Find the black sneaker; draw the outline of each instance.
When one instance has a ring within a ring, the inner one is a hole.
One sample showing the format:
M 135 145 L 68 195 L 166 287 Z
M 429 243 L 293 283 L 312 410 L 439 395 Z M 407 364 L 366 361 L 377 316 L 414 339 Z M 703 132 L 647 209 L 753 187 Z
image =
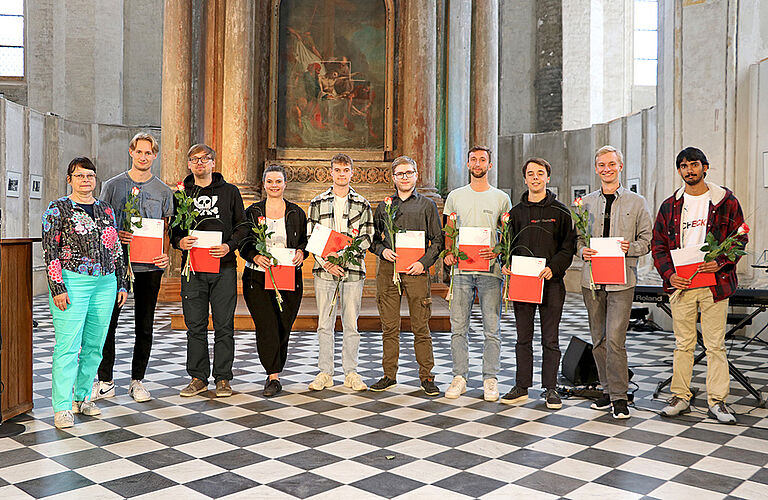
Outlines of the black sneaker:
M 370 386 L 369 389 L 372 391 L 378 392 L 386 390 L 397 385 L 396 379 L 392 379 L 384 375 L 380 380 Z
M 527 388 L 520 387 L 515 385 L 511 390 L 500 399 L 501 402 L 507 404 L 513 404 L 522 402 L 528 400 L 528 392 Z
M 556 389 L 552 388 L 550 389 L 546 389 L 544 396 L 546 401 L 546 405 L 548 409 L 562 409 L 562 402 L 560 397 Z
M 630 413 L 627 404 L 627 400 L 620 399 L 612 402 L 612 408 L 613 418 L 618 419 L 626 419 L 630 418 Z
M 611 401 L 608 395 L 604 393 L 601 397 L 594 401 L 589 407 L 596 410 L 607 410 L 611 408 Z
M 426 378 L 421 381 L 421 389 L 424 390 L 425 394 L 429 396 L 435 396 L 440 394 L 440 391 L 434 382 L 434 378 L 430 377 L 431 378 Z
M 277 379 L 267 379 L 263 392 L 263 397 L 272 397 L 276 395 L 282 391 L 282 387 L 280 381 Z

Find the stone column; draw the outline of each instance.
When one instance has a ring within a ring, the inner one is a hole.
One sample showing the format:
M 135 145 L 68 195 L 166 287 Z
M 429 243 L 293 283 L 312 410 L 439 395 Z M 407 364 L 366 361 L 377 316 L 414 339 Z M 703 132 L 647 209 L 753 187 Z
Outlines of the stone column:
M 161 155 L 163 178 L 168 184 L 174 185 L 188 173 L 186 157 L 190 144 L 190 116 L 191 112 L 190 61 L 190 41 L 191 5 L 187 1 L 165 0 L 164 7 L 163 34 L 162 93 L 161 127 L 162 139 Z
M 446 184 L 448 191 L 468 183 L 468 171 L 466 167 L 466 158 L 469 141 L 470 103 L 470 81 L 473 77 L 471 71 L 471 30 L 472 8 L 471 0 L 454 0 L 449 3 L 448 22 L 448 49 L 446 87 Z
M 402 18 L 403 22 L 402 83 L 402 152 L 416 160 L 419 167 L 419 189 L 426 194 L 436 194 L 435 185 L 436 110 L 436 8 L 434 2 L 419 0 L 404 0 Z
M 472 64 L 471 81 L 472 109 L 470 135 L 470 144 L 487 146 L 492 150 L 494 167 L 489 174 L 489 179 L 492 185 L 497 185 L 498 168 L 501 164 L 498 157 L 499 103 L 498 99 L 499 87 L 499 9 L 498 0 L 473 0 L 472 11 Z
M 253 98 L 254 30 L 254 3 L 250 0 L 226 0 L 226 10 L 224 51 L 223 102 L 221 149 L 217 165 L 227 181 L 237 184 L 253 185 L 255 167 L 252 163 L 254 106 Z

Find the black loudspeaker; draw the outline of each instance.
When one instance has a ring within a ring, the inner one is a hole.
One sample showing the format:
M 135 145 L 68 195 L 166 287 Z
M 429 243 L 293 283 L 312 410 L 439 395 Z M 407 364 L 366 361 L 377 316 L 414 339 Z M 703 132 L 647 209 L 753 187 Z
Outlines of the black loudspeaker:
M 599 382 L 596 364 L 592 355 L 592 345 L 574 336 L 572 336 L 562 360 L 562 373 L 565 378 L 575 385 L 586 385 L 595 384 Z

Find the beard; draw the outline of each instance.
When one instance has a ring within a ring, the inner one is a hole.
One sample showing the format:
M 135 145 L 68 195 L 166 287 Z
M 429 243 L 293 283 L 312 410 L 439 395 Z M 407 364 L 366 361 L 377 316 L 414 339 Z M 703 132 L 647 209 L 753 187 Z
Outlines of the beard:
M 704 177 L 705 176 L 702 175 L 698 176 L 684 177 L 684 181 L 687 185 L 691 185 L 691 186 L 695 185 L 699 183 L 703 180 Z
M 484 170 L 480 173 L 476 173 L 475 170 L 470 170 L 471 175 L 475 178 L 481 178 L 485 177 L 488 171 L 487 169 L 485 170 Z

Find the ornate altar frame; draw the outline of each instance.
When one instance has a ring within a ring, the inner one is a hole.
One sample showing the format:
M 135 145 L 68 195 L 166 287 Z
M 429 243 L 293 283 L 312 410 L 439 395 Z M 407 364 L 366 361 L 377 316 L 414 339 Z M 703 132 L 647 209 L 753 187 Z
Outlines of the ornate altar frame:
M 301 158 L 323 160 L 329 160 L 337 151 L 326 149 L 298 148 L 277 148 L 278 66 L 279 36 L 280 5 L 282 0 L 272 0 L 271 11 L 270 52 L 269 110 L 268 117 L 268 148 L 276 150 L 277 159 L 290 158 Z M 395 19 L 394 0 L 382 0 L 385 6 L 386 24 L 385 30 L 386 42 L 386 57 L 384 111 L 384 142 L 383 149 L 368 149 L 355 151 L 355 158 L 362 160 L 383 160 L 383 153 L 393 149 L 394 67 L 395 38 L 394 33 Z

